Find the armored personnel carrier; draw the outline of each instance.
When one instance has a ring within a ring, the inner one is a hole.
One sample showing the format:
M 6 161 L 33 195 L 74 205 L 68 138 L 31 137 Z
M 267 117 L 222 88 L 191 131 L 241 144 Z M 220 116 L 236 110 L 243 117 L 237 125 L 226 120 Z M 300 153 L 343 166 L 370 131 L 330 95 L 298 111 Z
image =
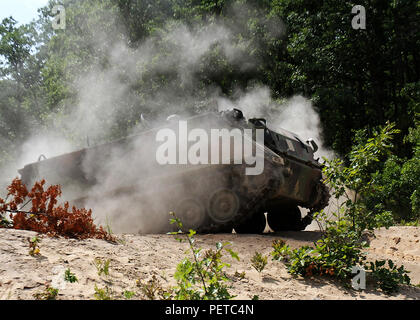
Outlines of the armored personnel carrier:
M 95 216 L 95 204 L 111 199 L 118 204 L 119 217 L 124 218 L 124 214 L 130 207 L 130 225 L 138 224 L 139 232 L 166 232 L 171 230 L 168 213 L 173 210 L 187 229 L 192 228 L 202 233 L 231 232 L 233 228 L 237 233 L 262 233 L 267 223 L 273 231 L 302 230 L 312 221 L 312 214 L 328 205 L 329 191 L 322 181 L 322 165 L 313 157 L 318 147 L 312 139 L 304 141 L 295 134 L 281 129 L 274 131 L 267 127 L 265 119 L 252 118 L 247 120 L 239 109 L 234 109 L 221 112 L 211 112 L 183 119 L 172 117 L 163 125 L 143 131 L 123 139 L 51 158 L 40 157 L 37 162 L 26 165 L 19 172 L 24 183 L 31 185 L 34 181 L 45 179 L 48 184 L 60 184 L 66 199 L 74 204 L 93 207 Z M 240 162 L 232 153 L 238 152 L 238 144 L 233 132 L 240 133 L 244 139 L 240 141 L 239 153 L 242 157 Z M 251 163 L 261 166 L 262 170 L 249 174 Z M 170 155 L 175 155 L 175 161 L 164 163 L 158 159 L 158 154 L 170 161 Z M 136 215 L 142 221 L 149 221 L 147 231 L 137 222 Z M 309 209 L 308 214 L 302 218 L 299 207 Z M 208 141 L 197 141 L 200 134 L 212 138 Z M 214 146 L 211 142 L 221 140 L 228 143 Z M 190 161 L 189 154 L 201 160 Z M 219 134 L 214 141 L 213 132 Z M 257 139 L 258 131 L 263 141 Z M 246 141 L 252 148 L 245 148 Z

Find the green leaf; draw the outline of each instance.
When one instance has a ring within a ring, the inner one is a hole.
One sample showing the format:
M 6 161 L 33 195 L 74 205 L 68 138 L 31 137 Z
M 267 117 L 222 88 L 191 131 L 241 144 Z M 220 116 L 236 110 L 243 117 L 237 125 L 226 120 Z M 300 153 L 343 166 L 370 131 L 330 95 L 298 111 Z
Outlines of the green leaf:
M 240 259 L 237 253 L 232 250 L 227 248 L 226 251 L 230 254 L 232 258 L 238 260 L 236 261 L 240 261 Z

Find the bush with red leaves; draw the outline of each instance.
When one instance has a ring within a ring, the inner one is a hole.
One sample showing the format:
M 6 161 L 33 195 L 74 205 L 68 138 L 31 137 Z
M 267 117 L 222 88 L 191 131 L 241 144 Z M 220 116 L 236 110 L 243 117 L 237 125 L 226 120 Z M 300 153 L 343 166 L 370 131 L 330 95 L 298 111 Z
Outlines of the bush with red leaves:
M 20 179 L 16 178 L 8 188 L 8 193 L 6 199 L 0 198 L 0 218 L 3 217 L 0 226 L 17 229 L 34 231 L 52 236 L 60 236 L 79 239 L 93 238 L 104 239 L 110 241 L 115 241 L 115 238 L 101 227 L 96 227 L 91 216 L 92 210 L 80 209 L 73 206 L 70 212 L 68 201 L 62 206 L 57 206 L 57 200 L 61 195 L 61 189 L 59 185 L 55 185 L 49 186 L 46 190 L 44 189 L 45 181 L 36 182 L 29 193 L 27 189 Z M 27 212 L 18 209 L 24 202 L 27 203 L 31 202 L 32 206 L 31 210 Z M 5 219 L 8 213 L 11 221 Z M 10 196 L 11 200 L 7 201 Z

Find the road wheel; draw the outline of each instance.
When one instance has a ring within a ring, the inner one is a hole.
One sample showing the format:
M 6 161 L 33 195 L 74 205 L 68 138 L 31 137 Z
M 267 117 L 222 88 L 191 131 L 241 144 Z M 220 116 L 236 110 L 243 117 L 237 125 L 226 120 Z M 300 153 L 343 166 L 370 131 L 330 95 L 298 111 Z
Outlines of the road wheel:
M 187 231 L 190 229 L 196 229 L 204 223 L 206 219 L 206 212 L 204 207 L 200 201 L 193 198 L 186 198 L 179 202 L 176 208 L 175 214 L 179 217 L 183 225 L 183 231 Z
M 212 220 L 218 223 L 225 224 L 233 220 L 237 213 L 238 212 L 240 203 L 238 198 L 234 191 L 224 188 L 216 191 L 211 195 L 209 200 L 208 207 L 208 214 Z
M 269 209 L 267 213 L 267 221 L 270 227 L 274 231 L 298 231 L 302 230 L 301 215 L 299 208 L 296 206 L 285 206 L 283 207 L 278 207 L 275 209 Z

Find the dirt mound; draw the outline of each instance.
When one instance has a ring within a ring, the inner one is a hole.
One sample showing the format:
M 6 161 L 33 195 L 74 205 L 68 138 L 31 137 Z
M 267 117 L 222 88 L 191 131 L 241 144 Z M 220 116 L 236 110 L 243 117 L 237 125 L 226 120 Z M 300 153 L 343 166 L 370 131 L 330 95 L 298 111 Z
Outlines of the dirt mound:
M 29 255 L 28 237 L 34 237 L 36 233 L 27 231 L 0 229 L 0 299 L 33 299 L 35 293 L 44 291 L 46 284 L 59 289 L 58 299 L 94 299 L 95 287 L 101 288 L 108 286 L 112 289 L 114 298 L 122 298 L 124 290 L 140 292 L 136 286 L 136 280 L 149 280 L 154 274 L 166 287 L 174 284 L 173 276 L 177 264 L 183 258 L 188 247 L 187 243 L 180 243 L 170 235 L 118 235 L 119 243 L 114 244 L 98 239 L 78 240 L 40 236 L 40 255 L 35 257 Z M 228 274 L 234 279 L 232 293 L 237 295 L 237 299 L 250 299 L 256 294 L 261 299 L 420 299 L 420 288 L 404 286 L 399 294 L 387 296 L 379 291 L 368 289 L 362 292 L 346 289 L 335 283 L 322 280 L 294 278 L 288 274 L 284 265 L 280 262 L 270 260 L 261 275 L 252 268 L 250 260 L 255 251 L 270 255 L 272 240 L 283 239 L 291 246 L 311 245 L 313 241 L 319 238 L 319 233 L 315 231 L 305 231 L 258 235 L 219 234 L 195 236 L 197 245 L 204 249 L 213 248 L 218 241 L 228 241 L 232 243 L 232 249 L 239 253 L 240 261 L 232 260 L 230 256 L 225 256 L 225 260 L 233 265 L 228 269 Z M 403 263 L 410 272 L 413 284 L 420 284 L 420 227 L 394 227 L 387 230 L 381 229 L 376 231 L 376 238 L 371 241 L 368 259 L 382 259 L 391 258 L 399 265 Z M 104 260 L 110 259 L 109 276 L 99 276 L 94 263 L 95 257 Z M 67 268 L 78 277 L 78 283 L 63 282 L 64 273 Z M 233 277 L 236 271 L 245 273 L 245 277 L 241 279 Z M 133 297 L 139 299 L 145 298 L 140 294 Z

